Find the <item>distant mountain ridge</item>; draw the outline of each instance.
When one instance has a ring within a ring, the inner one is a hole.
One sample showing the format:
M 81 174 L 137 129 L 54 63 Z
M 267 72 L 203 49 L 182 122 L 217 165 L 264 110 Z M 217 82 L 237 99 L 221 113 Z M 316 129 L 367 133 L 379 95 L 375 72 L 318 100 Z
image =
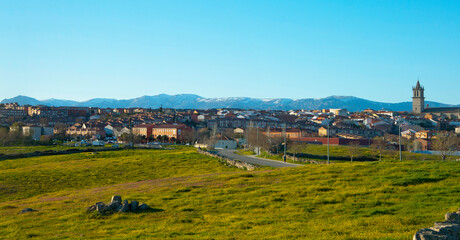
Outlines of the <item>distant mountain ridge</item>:
M 86 101 L 81 102 L 69 100 L 50 99 L 42 100 L 20 95 L 9 99 L 3 99 L 0 103 L 11 103 L 16 102 L 21 105 L 69 106 L 82 107 L 121 108 L 133 108 L 137 107 L 146 108 L 158 108 L 162 106 L 166 108 L 187 109 L 237 108 L 244 109 L 269 110 L 314 109 L 344 108 L 350 111 L 361 111 L 368 108 L 376 110 L 410 111 L 412 108 L 412 102 L 389 103 L 377 102 L 351 96 L 331 96 L 319 99 L 308 98 L 302 99 L 277 98 L 271 99 L 266 99 L 243 97 L 207 98 L 192 94 L 182 94 L 174 95 L 160 94 L 152 96 L 143 96 L 138 98 L 121 100 L 104 98 L 96 98 Z M 427 101 L 430 107 L 460 107 L 460 105 L 453 105 Z

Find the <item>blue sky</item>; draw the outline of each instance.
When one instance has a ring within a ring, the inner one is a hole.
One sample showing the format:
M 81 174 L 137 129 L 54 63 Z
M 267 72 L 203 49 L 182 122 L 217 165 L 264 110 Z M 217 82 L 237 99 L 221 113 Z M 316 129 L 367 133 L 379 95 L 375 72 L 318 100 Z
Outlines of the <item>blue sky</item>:
M 22 94 L 40 99 L 54 98 L 76 100 L 86 100 L 97 97 L 124 99 L 146 95 L 191 93 L 206 97 L 321 98 L 333 95 L 355 96 L 377 101 L 390 102 L 411 101 L 411 88 L 419 78 L 426 91 L 426 100 L 459 105 L 460 56 L 460 1 L 250 1 L 215 1 L 174 1 L 108 1 L 37 1 L 2 0 L 0 7 L 0 99 Z

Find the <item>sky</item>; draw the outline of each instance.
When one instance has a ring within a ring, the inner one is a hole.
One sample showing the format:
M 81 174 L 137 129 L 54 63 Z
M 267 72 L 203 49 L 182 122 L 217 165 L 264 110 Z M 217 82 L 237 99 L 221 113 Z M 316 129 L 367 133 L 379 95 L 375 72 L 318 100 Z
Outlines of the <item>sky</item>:
M 412 89 L 418 78 L 425 89 L 426 100 L 460 105 L 460 1 L 369 1 L 365 0 L 347 1 L 332 1 L 208 0 L 121 1 L 113 0 L 83 1 L 1 0 L 0 5 L 0 99 L 24 95 L 42 100 L 52 98 L 82 101 L 97 98 L 127 99 L 160 94 L 195 94 L 205 97 L 244 97 L 267 98 L 323 98 L 333 95 L 358 97 L 381 102 L 396 102 L 411 101 Z

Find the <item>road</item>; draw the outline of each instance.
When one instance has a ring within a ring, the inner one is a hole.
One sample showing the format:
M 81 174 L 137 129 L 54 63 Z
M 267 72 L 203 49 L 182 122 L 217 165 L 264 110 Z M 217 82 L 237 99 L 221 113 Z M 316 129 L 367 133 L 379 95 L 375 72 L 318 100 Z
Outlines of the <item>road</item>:
M 218 153 L 220 155 L 229 158 L 233 160 L 239 160 L 248 163 L 258 165 L 273 167 L 292 167 L 303 166 L 303 165 L 284 162 L 279 161 L 275 160 L 261 158 L 253 156 L 247 155 L 239 155 L 233 152 L 237 150 L 219 150 Z

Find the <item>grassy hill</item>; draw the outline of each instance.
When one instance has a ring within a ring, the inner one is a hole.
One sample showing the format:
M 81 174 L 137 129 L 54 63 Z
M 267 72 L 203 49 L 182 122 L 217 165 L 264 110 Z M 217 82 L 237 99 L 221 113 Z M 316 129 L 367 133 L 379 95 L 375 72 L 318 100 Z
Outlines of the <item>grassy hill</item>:
M 423 161 L 340 163 L 329 165 L 307 165 L 295 168 L 267 169 L 249 172 L 222 165 L 217 159 L 197 154 L 194 149 L 185 147 L 174 150 L 127 150 L 95 154 L 81 153 L 58 156 L 47 156 L 0 161 L 0 236 L 5 239 L 101 239 L 327 239 L 410 239 L 418 228 L 431 226 L 433 222 L 442 220 L 445 212 L 457 210 L 460 204 L 460 162 Z M 101 216 L 84 212 L 86 207 L 100 201 L 108 202 L 113 194 L 121 195 L 125 199 L 142 201 L 153 207 L 152 211 Z M 16 214 L 26 206 L 39 211 L 26 214 Z

